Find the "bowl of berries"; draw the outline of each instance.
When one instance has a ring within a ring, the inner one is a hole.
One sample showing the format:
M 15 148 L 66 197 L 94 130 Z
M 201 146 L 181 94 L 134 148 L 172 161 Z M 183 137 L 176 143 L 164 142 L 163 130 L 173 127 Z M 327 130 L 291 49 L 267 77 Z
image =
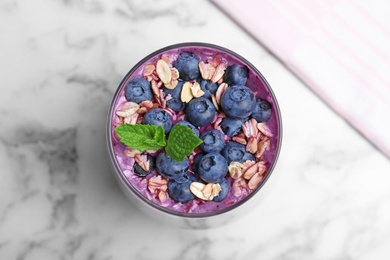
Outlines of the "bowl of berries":
M 226 48 L 208 43 L 180 43 L 157 50 L 143 59 L 132 68 L 123 79 L 114 95 L 109 109 L 107 125 L 107 143 L 109 156 L 120 186 L 128 197 L 150 215 L 182 226 L 199 227 L 209 227 L 224 223 L 237 217 L 237 212 L 256 198 L 262 196 L 261 191 L 274 170 L 281 147 L 282 127 L 280 110 L 275 96 L 270 86 L 262 74 L 246 59 Z

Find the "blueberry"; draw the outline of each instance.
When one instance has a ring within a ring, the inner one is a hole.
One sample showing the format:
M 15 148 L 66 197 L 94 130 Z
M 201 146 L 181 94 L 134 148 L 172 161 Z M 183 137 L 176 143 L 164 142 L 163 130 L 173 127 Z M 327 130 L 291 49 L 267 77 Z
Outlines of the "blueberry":
M 220 202 L 225 199 L 229 191 L 230 187 L 228 180 L 225 178 L 223 178 L 219 183 L 221 187 L 221 191 L 220 192 L 217 196 L 213 198 L 213 201 L 218 202 Z
M 208 99 L 204 97 L 199 97 L 201 98 L 195 98 L 190 101 L 186 107 L 187 120 L 196 126 L 204 126 L 211 123 L 213 121 L 216 114 L 216 110 L 212 102 Z
M 253 161 L 255 161 L 255 156 L 252 154 L 248 152 L 246 152 L 243 157 L 242 160 L 242 162 L 244 162 L 248 160 Z
M 185 109 L 185 103 L 181 101 L 181 96 L 182 86 L 184 85 L 184 81 L 182 81 L 180 80 L 177 85 L 174 89 L 169 89 L 165 87 L 162 87 L 166 97 L 169 93 L 170 94 L 172 98 L 168 100 L 166 104 L 167 104 L 168 107 L 177 112 L 182 111 Z
M 224 78 L 224 82 L 228 84 L 229 86 L 238 85 L 245 85 L 248 77 L 248 68 L 244 66 L 236 64 L 234 64 L 232 65 L 227 67 L 225 71 Z
M 226 160 L 223 156 L 218 153 L 208 153 L 202 157 L 199 163 L 199 171 L 198 171 L 200 178 L 204 181 L 208 183 L 216 183 L 220 181 L 221 179 L 225 177 L 228 171 L 228 165 Z
M 179 78 L 185 80 L 185 81 L 197 79 L 199 77 L 200 73 L 198 65 L 199 61 L 199 58 L 194 55 L 193 53 L 189 52 L 181 52 L 176 61 L 172 64 L 179 72 Z
M 244 156 L 248 156 L 246 151 L 246 147 L 242 144 L 232 141 L 228 141 L 230 142 L 227 142 L 221 152 L 221 153 L 226 160 L 229 165 L 231 161 L 240 162 L 244 162 L 246 157 Z
M 259 122 L 265 122 L 269 120 L 270 119 L 272 110 L 271 105 L 268 101 L 265 100 L 260 98 L 260 99 L 257 100 L 256 103 L 253 113 L 250 115 Z
M 153 96 L 150 84 L 145 78 L 140 77 L 136 77 L 132 79 L 131 79 L 125 88 L 125 97 L 127 101 L 131 101 L 137 103 L 139 103 L 145 100 L 150 100 L 154 97 Z
M 196 154 L 193 160 L 192 167 L 192 171 L 196 173 L 198 173 L 199 169 L 199 165 L 200 161 L 204 155 L 203 153 L 200 153 Z
M 181 124 L 188 127 L 192 130 L 195 135 L 199 137 L 199 130 L 194 125 L 189 122 L 185 120 L 182 120 L 176 123 L 177 124 Z
M 137 162 L 135 162 L 133 167 L 134 171 L 134 173 L 136 176 L 143 177 L 147 176 L 149 173 L 155 169 L 156 159 L 156 158 L 150 155 L 147 155 L 147 158 L 149 162 L 149 171 L 145 171 Z
M 172 120 L 169 114 L 165 110 L 158 108 L 156 108 L 149 111 L 144 115 L 143 122 L 145 124 L 151 124 L 159 126 L 163 126 L 165 133 L 169 133 L 171 129 L 172 125 Z
M 226 90 L 222 96 L 221 101 L 221 106 L 223 110 L 229 117 L 236 118 L 245 118 L 249 116 L 253 111 L 256 103 L 256 99 L 254 94 L 252 90 L 245 86 L 241 85 L 236 85 L 226 89 Z
M 237 135 L 241 129 L 243 122 L 241 119 L 237 119 L 228 117 L 226 117 L 222 120 L 221 124 L 221 128 L 224 133 L 228 136 L 231 137 Z
M 200 138 L 204 142 L 200 144 L 200 148 L 206 153 L 216 152 L 220 152 L 224 146 L 224 137 L 222 133 L 218 130 L 214 129 L 210 129 L 212 130 L 207 130 L 203 132 L 200 136 Z
M 178 182 L 174 180 L 169 180 L 168 183 L 168 193 L 169 195 L 174 201 L 184 203 L 188 202 L 196 198 L 190 190 L 190 187 L 191 183 L 197 181 L 197 179 L 192 174 L 186 173 L 184 174 L 183 175 L 183 181 L 179 182 Z
M 182 175 L 186 173 L 189 168 L 189 161 L 186 157 L 183 161 L 179 162 L 174 160 L 170 157 L 167 155 L 165 151 L 162 151 L 157 157 L 156 162 L 156 166 L 157 170 L 164 178 L 177 180 L 175 179 L 181 179 Z
M 213 94 L 215 95 L 218 88 L 218 84 L 217 83 L 213 83 L 209 80 L 207 80 L 201 79 L 199 83 L 200 85 L 201 90 L 204 91 L 204 95 L 203 96 L 207 98 L 211 98 L 211 94 Z

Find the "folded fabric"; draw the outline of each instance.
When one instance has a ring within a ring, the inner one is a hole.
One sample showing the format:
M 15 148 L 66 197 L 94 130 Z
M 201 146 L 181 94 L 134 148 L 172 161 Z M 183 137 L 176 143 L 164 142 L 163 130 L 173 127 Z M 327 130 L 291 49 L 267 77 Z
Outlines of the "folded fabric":
M 390 158 L 390 20 L 388 15 L 390 11 L 390 2 L 386 0 L 371 1 L 359 0 L 331 0 L 323 1 L 301 0 L 290 1 L 274 0 L 212 0 L 231 17 L 281 60 L 304 82 L 337 112 L 386 155 Z

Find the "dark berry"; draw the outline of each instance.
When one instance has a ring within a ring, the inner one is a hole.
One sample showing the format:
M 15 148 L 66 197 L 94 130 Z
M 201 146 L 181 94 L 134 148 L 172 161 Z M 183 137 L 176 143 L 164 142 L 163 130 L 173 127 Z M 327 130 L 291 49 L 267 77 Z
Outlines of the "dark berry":
M 244 66 L 236 64 L 234 64 L 232 65 L 227 67 L 225 71 L 224 78 L 224 82 L 228 84 L 229 86 L 238 85 L 245 85 L 248 77 L 248 68 Z
M 211 98 L 211 94 L 213 94 L 215 95 L 218 88 L 218 84 L 217 83 L 213 83 L 209 80 L 207 80 L 201 79 L 199 83 L 200 85 L 201 90 L 205 93 L 204 94 L 203 96 L 207 98 Z
M 169 95 L 171 95 L 171 99 L 168 100 L 166 104 L 167 104 L 168 107 L 177 112 L 181 111 L 185 109 L 185 103 L 181 101 L 181 94 L 182 86 L 184 85 L 184 81 L 182 81 L 180 80 L 177 85 L 174 89 L 169 89 L 165 87 L 163 87 L 163 90 L 165 94 L 165 98 L 166 97 Z
M 156 162 L 156 166 L 157 170 L 164 178 L 171 179 L 179 179 L 183 176 L 182 175 L 186 173 L 189 168 L 189 162 L 187 157 L 183 161 L 179 162 L 174 160 L 170 157 L 167 155 L 165 151 L 162 151 L 157 157 Z
M 213 121 L 216 114 L 216 110 L 213 104 L 209 99 L 202 97 L 198 98 L 195 98 L 190 101 L 186 107 L 186 110 L 187 120 L 196 126 L 204 126 L 209 124 Z
M 270 103 L 266 100 L 259 98 L 256 102 L 255 108 L 252 114 L 250 115 L 258 122 L 265 122 L 269 120 L 271 116 L 272 108 Z
M 226 117 L 222 120 L 221 124 L 221 128 L 224 133 L 228 136 L 231 137 L 237 135 L 241 129 L 243 124 L 243 122 L 241 119 L 237 119 L 228 117 Z
M 200 148 L 201 148 L 203 152 L 207 153 L 214 152 L 220 152 L 224 146 L 224 137 L 222 133 L 218 130 L 214 129 L 210 129 L 212 130 L 207 130 L 203 132 L 200 136 L 200 138 L 204 142 L 200 144 Z
M 197 181 L 197 179 L 193 175 L 189 173 L 186 173 L 182 175 L 182 180 L 179 182 L 175 180 L 169 180 L 168 183 L 168 194 L 173 200 L 177 202 L 186 203 L 194 199 L 196 199 L 195 198 L 194 194 L 190 191 L 190 187 L 191 183 Z
M 153 96 L 150 84 L 145 78 L 140 77 L 136 77 L 132 79 L 131 79 L 125 88 L 125 97 L 127 101 L 131 101 L 137 103 L 139 103 L 145 100 L 150 100 L 154 97 Z
M 224 178 L 219 181 L 219 182 L 221 189 L 220 193 L 215 198 L 214 196 L 213 201 L 218 202 L 220 202 L 225 199 L 229 191 L 230 187 L 228 180 L 225 178 Z
M 143 123 L 146 124 L 151 124 L 159 126 L 163 126 L 165 133 L 169 133 L 171 129 L 172 125 L 172 120 L 170 116 L 167 111 L 159 108 L 156 108 L 149 111 L 144 115 L 143 119 Z
M 199 61 L 199 58 L 194 55 L 193 53 L 189 52 L 181 52 L 176 61 L 172 64 L 179 72 L 179 78 L 186 81 L 191 80 L 197 79 L 199 77 L 200 73 L 198 65 Z
M 218 153 L 209 153 L 204 155 L 201 159 L 199 163 L 199 171 L 198 171 L 200 178 L 204 181 L 208 183 L 216 183 L 220 181 L 221 179 L 225 177 L 228 171 L 228 165 L 226 160 L 223 156 Z
M 253 111 L 256 103 L 256 99 L 254 94 L 252 90 L 245 86 L 241 85 L 236 85 L 226 89 L 226 90 L 222 96 L 221 101 L 221 106 L 223 110 L 229 117 L 236 118 L 245 118 L 249 116 Z

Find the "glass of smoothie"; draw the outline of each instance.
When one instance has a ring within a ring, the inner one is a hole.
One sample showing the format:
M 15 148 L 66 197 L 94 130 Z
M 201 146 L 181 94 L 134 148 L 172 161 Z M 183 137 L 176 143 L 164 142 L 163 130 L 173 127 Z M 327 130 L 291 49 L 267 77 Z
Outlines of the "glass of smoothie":
M 263 75 L 246 59 L 226 48 L 207 43 L 181 43 L 163 48 L 152 53 L 140 61 L 129 71 L 120 84 L 112 100 L 108 115 L 107 128 L 107 143 L 109 156 L 117 179 L 124 192 L 140 210 L 160 221 L 180 227 L 199 228 L 207 228 L 222 225 L 245 214 L 256 206 L 264 195 L 263 191 L 275 167 L 281 146 L 282 132 L 281 115 L 275 95 Z

